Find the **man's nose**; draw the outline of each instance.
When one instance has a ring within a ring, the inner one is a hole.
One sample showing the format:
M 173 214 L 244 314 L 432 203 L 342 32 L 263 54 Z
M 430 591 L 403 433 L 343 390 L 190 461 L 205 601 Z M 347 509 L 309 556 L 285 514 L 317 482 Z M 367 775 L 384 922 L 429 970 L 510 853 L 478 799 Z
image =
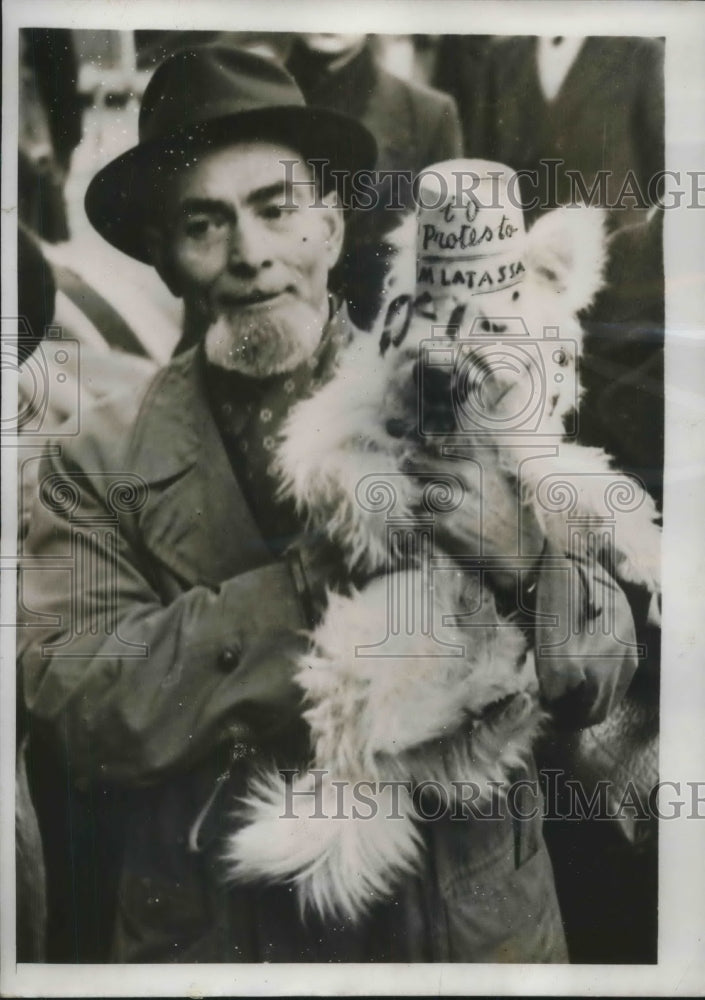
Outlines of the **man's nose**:
M 232 274 L 250 276 L 263 269 L 271 266 L 271 256 L 268 250 L 268 242 L 265 235 L 255 221 L 244 220 L 240 219 L 231 227 L 228 248 L 228 268 Z

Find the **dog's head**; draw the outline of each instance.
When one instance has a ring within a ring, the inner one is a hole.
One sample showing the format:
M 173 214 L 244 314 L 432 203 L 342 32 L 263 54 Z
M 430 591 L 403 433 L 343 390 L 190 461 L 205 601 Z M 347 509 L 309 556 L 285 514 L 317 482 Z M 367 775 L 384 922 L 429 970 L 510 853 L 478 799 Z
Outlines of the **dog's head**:
M 579 316 L 592 302 L 602 283 L 606 252 L 605 215 L 600 209 L 571 205 L 544 215 L 527 233 L 521 279 L 507 287 L 461 299 L 450 292 L 444 299 L 413 296 L 408 247 L 400 246 L 398 259 L 405 272 L 395 274 L 395 288 L 401 290 L 387 307 L 380 335 L 380 346 L 390 370 L 387 416 L 390 434 L 399 436 L 419 432 L 433 434 L 513 432 L 563 436 L 568 415 L 577 408 L 580 397 L 578 370 L 583 334 Z M 400 235 L 410 236 L 408 220 Z

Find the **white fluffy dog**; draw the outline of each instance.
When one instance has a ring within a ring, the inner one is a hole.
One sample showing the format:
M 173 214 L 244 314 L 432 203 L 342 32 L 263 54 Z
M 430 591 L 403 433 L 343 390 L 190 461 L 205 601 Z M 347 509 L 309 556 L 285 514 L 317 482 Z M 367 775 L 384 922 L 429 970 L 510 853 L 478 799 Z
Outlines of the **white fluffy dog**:
M 371 581 L 348 597 L 334 592 L 297 671 L 311 733 L 311 766 L 287 790 L 279 773 L 262 774 L 251 782 L 239 829 L 228 838 L 227 860 L 232 878 L 289 881 L 297 886 L 301 904 L 325 915 L 359 917 L 370 904 L 391 894 L 400 876 L 417 866 L 422 846 L 413 788 L 428 778 L 451 790 L 453 780 L 474 782 L 484 797 L 528 753 L 542 718 L 533 654 L 521 629 L 498 612 L 495 597 L 476 572 L 465 572 L 450 560 L 431 576 L 424 545 L 408 548 L 409 530 L 395 530 L 388 511 L 406 527 L 426 524 L 430 497 L 436 487 L 435 522 L 464 550 L 476 554 L 484 516 L 492 517 L 493 482 L 508 478 L 515 488 L 517 511 L 530 506 L 550 544 L 561 553 L 571 546 L 566 526 L 570 515 L 583 542 L 619 576 L 658 593 L 660 536 L 654 504 L 633 480 L 611 469 L 606 453 L 564 440 L 564 419 L 576 402 L 574 374 L 583 334 L 576 314 L 590 304 L 601 284 L 606 244 L 602 212 L 586 208 L 564 208 L 544 216 L 526 236 L 523 279 L 504 292 L 415 306 L 398 330 L 386 330 L 383 353 L 375 336 L 360 337 L 347 348 L 331 381 L 291 411 L 277 455 L 283 493 L 293 497 L 310 522 L 339 546 L 350 568 L 371 573 Z M 451 349 L 453 371 L 424 367 L 424 351 L 433 348 L 434 336 L 440 348 Z M 530 437 L 498 433 L 520 411 L 534 419 Z M 612 504 L 615 551 L 603 550 L 606 495 L 625 502 Z M 431 433 L 420 434 L 419 400 L 426 409 Z M 384 782 L 401 782 L 393 809 Z M 451 458 L 446 445 L 461 442 L 464 459 Z M 366 782 L 366 809 L 355 794 L 360 782 Z M 548 443 L 527 453 L 526 441 Z M 473 413 L 487 422 L 473 430 Z M 508 352 L 496 363 L 500 340 Z M 439 338 L 437 327 L 442 317 L 447 327 Z M 409 629 L 409 607 L 418 615 Z

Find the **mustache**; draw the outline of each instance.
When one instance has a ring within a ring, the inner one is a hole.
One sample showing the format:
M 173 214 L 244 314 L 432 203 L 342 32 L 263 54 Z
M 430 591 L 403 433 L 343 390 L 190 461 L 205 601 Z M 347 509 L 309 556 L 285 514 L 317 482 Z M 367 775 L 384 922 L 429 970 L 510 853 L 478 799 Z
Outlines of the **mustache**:
M 264 303 L 286 292 L 292 291 L 290 286 L 279 284 L 275 286 L 257 284 L 256 286 L 238 286 L 220 291 L 214 298 L 214 304 L 218 312 L 228 311 L 252 304 Z

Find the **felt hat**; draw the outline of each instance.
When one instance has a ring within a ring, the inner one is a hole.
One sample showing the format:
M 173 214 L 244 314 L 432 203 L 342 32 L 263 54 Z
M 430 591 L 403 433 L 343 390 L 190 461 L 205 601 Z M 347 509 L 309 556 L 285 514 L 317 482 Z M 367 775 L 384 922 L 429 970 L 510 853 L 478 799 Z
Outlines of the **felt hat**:
M 276 141 L 300 151 L 305 160 L 320 159 L 328 161 L 328 170 L 351 172 L 375 167 L 376 141 L 361 123 L 337 112 L 307 105 L 292 76 L 276 62 L 235 47 L 219 44 L 207 44 L 180 49 L 157 67 L 145 91 L 139 113 L 139 143 L 108 164 L 90 181 L 85 200 L 86 213 L 93 226 L 108 242 L 133 258 L 149 262 L 142 227 L 158 184 L 159 172 L 184 162 L 184 154 L 193 146 L 238 139 Z

